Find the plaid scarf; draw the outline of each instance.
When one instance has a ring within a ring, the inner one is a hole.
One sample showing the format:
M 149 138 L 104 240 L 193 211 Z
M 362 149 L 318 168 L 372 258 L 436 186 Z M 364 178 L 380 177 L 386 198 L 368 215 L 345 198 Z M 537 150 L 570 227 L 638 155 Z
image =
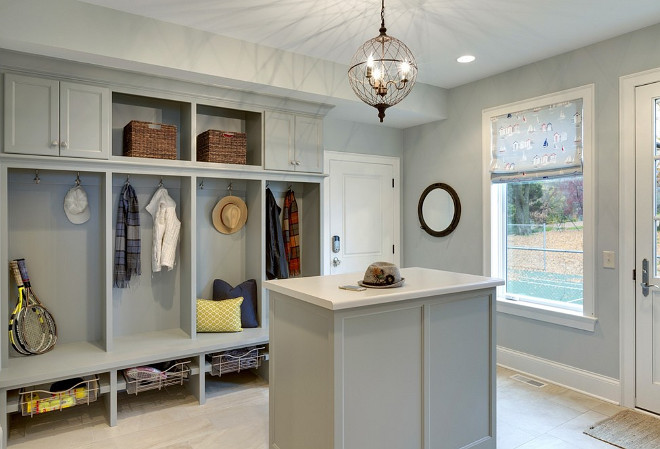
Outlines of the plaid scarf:
M 140 232 L 139 205 L 135 191 L 131 185 L 127 182 L 120 193 L 118 206 L 115 241 L 114 276 L 114 286 L 118 288 L 128 288 L 131 276 L 141 274 L 141 266 L 140 255 L 141 251 Z
M 299 223 L 298 208 L 294 193 L 290 188 L 286 194 L 284 201 L 283 216 L 283 225 L 282 225 L 286 258 L 288 262 L 289 274 L 292 277 L 300 276 L 300 256 L 299 233 Z

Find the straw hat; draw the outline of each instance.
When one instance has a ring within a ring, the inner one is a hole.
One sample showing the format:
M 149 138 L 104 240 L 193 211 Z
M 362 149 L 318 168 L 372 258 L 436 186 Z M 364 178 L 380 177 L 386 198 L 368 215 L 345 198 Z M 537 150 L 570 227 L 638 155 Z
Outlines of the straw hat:
M 361 286 L 371 288 L 390 288 L 399 287 L 403 285 L 405 278 L 402 278 L 398 267 L 394 264 L 387 262 L 375 262 L 370 264 L 365 272 L 363 280 L 357 282 Z
M 223 198 L 216 204 L 212 212 L 212 219 L 214 227 L 220 232 L 224 234 L 232 234 L 240 230 L 245 224 L 247 220 L 247 207 L 244 201 L 238 197 L 230 195 Z
M 66 193 L 64 200 L 64 210 L 67 217 L 72 224 L 82 224 L 88 221 L 91 216 L 87 195 L 83 188 L 80 186 L 74 186 Z

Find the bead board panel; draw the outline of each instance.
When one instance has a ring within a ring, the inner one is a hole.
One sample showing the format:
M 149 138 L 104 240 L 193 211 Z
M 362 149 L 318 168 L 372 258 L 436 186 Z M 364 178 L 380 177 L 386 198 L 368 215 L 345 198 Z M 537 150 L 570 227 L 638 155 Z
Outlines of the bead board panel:
M 105 212 L 103 206 L 103 174 L 98 173 L 80 172 L 81 184 L 87 194 L 91 214 L 88 222 L 81 224 L 72 224 L 66 216 L 63 207 L 64 198 L 69 189 L 74 186 L 76 172 L 50 171 L 39 170 L 39 184 L 34 181 L 35 171 L 11 169 L 9 173 L 8 191 L 9 225 L 9 259 L 25 258 L 31 282 L 36 294 L 54 316 L 58 332 L 58 345 L 74 342 L 100 342 L 103 336 L 104 322 L 103 314 L 104 256 L 102 240 Z M 16 304 L 17 292 L 14 281 L 10 276 L 10 314 Z
M 182 328 L 181 301 L 189 303 L 190 298 L 182 298 L 181 271 L 189 269 L 180 265 L 181 249 L 180 238 L 173 270 L 168 271 L 166 267 L 159 272 L 152 272 L 152 246 L 153 218 L 145 208 L 155 192 L 160 181 L 160 176 L 132 175 L 129 180 L 136 192 L 138 198 L 140 214 L 141 260 L 142 274 L 131 280 L 130 287 L 121 289 L 113 286 L 113 329 L 115 338 L 142 333 Z M 176 210 L 177 216 L 182 223 L 180 237 L 186 232 L 188 220 L 181 216 L 181 179 L 174 177 L 163 177 L 163 184 L 169 194 L 177 204 Z M 118 198 L 128 175 L 115 174 L 113 181 L 112 219 L 114 236 L 116 232 Z

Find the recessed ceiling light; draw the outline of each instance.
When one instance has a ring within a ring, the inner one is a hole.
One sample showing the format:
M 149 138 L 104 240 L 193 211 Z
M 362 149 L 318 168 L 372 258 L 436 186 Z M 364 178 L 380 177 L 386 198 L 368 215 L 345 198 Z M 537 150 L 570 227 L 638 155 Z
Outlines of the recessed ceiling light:
M 468 63 L 472 62 L 476 59 L 475 56 L 471 55 L 465 55 L 458 58 L 457 57 L 457 62 L 462 63 Z

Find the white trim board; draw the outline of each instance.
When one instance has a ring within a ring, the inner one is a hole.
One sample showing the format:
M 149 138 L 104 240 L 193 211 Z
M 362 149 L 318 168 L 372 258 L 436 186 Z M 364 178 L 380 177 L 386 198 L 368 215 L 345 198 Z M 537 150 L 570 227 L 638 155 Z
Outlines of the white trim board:
M 620 382 L 616 379 L 580 369 L 503 347 L 497 345 L 497 364 L 546 381 L 616 404 L 620 403 Z

